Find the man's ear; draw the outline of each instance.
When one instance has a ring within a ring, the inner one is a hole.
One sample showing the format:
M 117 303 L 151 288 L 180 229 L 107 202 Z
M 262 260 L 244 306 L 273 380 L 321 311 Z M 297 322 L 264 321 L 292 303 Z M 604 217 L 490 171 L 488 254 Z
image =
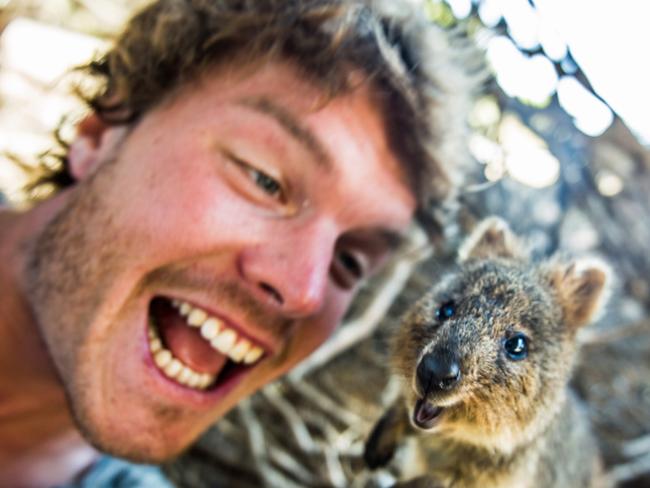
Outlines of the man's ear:
M 129 127 L 125 125 L 109 126 L 94 113 L 86 117 L 78 124 L 76 137 L 70 145 L 68 151 L 68 162 L 71 175 L 77 181 L 83 180 L 91 174 L 105 161 L 114 156 L 128 132 Z
M 576 329 L 596 320 L 602 311 L 609 297 L 612 278 L 609 266 L 603 261 L 593 258 L 584 258 L 566 263 L 557 263 L 551 264 L 550 273 L 550 281 L 562 309 L 564 322 L 567 327 Z
M 493 216 L 487 218 L 480 222 L 460 247 L 458 254 L 458 261 L 463 262 L 470 259 L 482 259 L 498 257 L 522 259 L 527 256 L 522 246 L 505 221 L 498 217 Z

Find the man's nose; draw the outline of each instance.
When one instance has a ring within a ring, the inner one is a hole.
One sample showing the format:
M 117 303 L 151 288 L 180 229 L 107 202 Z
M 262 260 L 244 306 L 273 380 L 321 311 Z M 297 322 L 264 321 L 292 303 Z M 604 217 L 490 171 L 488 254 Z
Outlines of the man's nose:
M 267 244 L 253 247 L 244 251 L 241 256 L 240 269 L 244 279 L 257 297 L 266 303 L 271 305 L 288 316 L 297 318 L 311 315 L 319 311 L 323 306 L 328 287 L 330 270 L 336 242 L 336 234 L 333 229 L 325 228 L 315 229 L 283 235 L 274 235 Z

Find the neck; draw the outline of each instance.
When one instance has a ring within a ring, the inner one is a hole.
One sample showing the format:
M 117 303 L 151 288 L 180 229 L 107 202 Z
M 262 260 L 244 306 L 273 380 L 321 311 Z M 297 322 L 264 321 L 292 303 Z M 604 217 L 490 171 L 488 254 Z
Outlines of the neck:
M 32 312 L 26 294 L 25 268 L 31 244 L 43 228 L 55 215 L 67 198 L 65 194 L 61 194 L 25 212 L 6 210 L 0 211 L 0 322 L 0 425 L 0 482 L 6 472 L 14 473 L 18 466 L 28 468 L 39 464 L 33 457 L 41 451 L 41 457 L 51 457 L 54 452 L 69 453 L 70 447 L 84 445 L 76 430 L 67 406 L 63 388 L 56 373 L 55 367 L 40 334 L 37 322 Z

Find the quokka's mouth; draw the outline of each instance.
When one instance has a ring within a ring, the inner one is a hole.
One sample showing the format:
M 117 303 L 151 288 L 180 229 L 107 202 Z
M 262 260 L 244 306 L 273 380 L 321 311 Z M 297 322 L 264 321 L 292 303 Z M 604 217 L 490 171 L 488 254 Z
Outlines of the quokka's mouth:
M 445 409 L 444 407 L 432 405 L 426 398 L 419 398 L 416 402 L 414 406 L 412 418 L 415 425 L 417 427 L 424 430 L 429 430 L 436 426 L 441 421 L 441 415 Z

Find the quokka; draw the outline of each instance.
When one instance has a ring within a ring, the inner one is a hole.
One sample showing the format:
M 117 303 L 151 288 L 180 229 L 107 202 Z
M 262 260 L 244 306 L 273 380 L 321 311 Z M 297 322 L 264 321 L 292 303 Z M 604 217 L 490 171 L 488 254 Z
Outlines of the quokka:
M 371 469 L 388 463 L 396 448 L 407 435 L 415 435 L 425 457 L 426 471 L 413 479 L 397 483 L 395 487 L 465 487 L 568 488 L 608 486 L 601 472 L 596 442 L 591 434 L 587 416 L 568 386 L 577 350 L 576 332 L 594 320 L 606 302 L 611 279 L 608 265 L 598 260 L 554 257 L 535 263 L 504 221 L 493 217 L 482 221 L 461 247 L 455 268 L 409 310 L 395 334 L 391 349 L 391 366 L 401 385 L 401 395 L 376 424 L 366 444 L 364 458 Z

